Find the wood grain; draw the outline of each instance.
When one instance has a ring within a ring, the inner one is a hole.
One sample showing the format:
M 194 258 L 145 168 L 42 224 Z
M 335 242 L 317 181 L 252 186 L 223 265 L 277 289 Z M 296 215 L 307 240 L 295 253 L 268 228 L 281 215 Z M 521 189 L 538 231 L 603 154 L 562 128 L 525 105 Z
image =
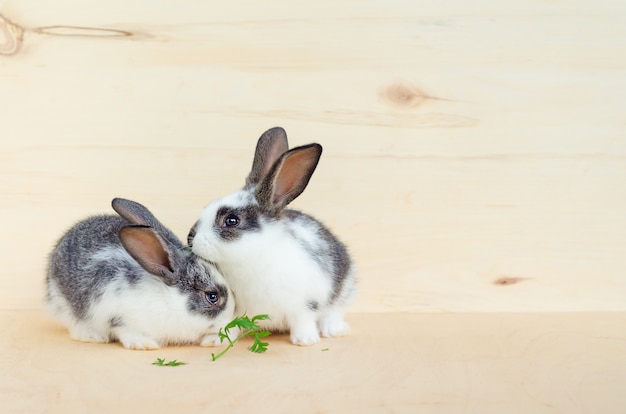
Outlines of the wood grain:
M 625 409 L 626 221 L 626 11 L 622 0 L 503 2 L 320 1 L 308 4 L 284 1 L 176 2 L 0 0 L 0 322 L 5 329 L 0 338 L 0 404 L 3 412 L 129 411 L 249 412 L 260 404 L 273 412 L 494 412 L 623 413 Z M 358 265 L 360 292 L 347 317 L 355 328 L 350 336 L 307 348 L 292 347 L 283 336 L 272 337 L 271 352 L 258 357 L 239 347 L 217 364 L 210 363 L 208 350 L 190 346 L 146 353 L 126 351 L 118 345 L 88 345 L 70 341 L 66 332 L 40 313 L 46 256 L 61 233 L 84 216 L 110 211 L 110 200 L 117 195 L 143 202 L 183 239 L 206 203 L 240 187 L 249 168 L 256 139 L 264 130 L 277 125 L 286 128 L 292 145 L 318 141 L 325 151 L 309 187 L 293 205 L 322 219 L 349 245 Z M 188 361 L 190 365 L 171 370 L 149 365 L 157 356 Z
M 239 187 L 248 169 L 255 140 L 268 126 L 284 125 L 294 145 L 318 140 L 326 151 L 308 190 L 294 205 L 321 218 L 347 242 L 358 262 L 361 290 L 354 311 L 626 311 L 626 186 L 626 147 L 624 115 L 626 76 L 625 13 L 619 2 L 605 1 L 591 7 L 583 2 L 528 2 L 522 7 L 487 2 L 476 8 L 449 0 L 432 5 L 368 2 L 321 3 L 305 8 L 281 1 L 262 8 L 250 1 L 228 6 L 161 1 L 147 8 L 121 1 L 90 4 L 65 0 L 49 7 L 38 1 L 2 2 L 0 77 L 2 215 L 4 219 L 1 257 L 7 277 L 0 278 L 6 308 L 35 308 L 39 303 L 45 256 L 62 231 L 83 216 L 108 210 L 113 196 L 132 197 L 148 205 L 183 238 L 204 204 Z M 510 277 L 520 283 L 496 283 Z

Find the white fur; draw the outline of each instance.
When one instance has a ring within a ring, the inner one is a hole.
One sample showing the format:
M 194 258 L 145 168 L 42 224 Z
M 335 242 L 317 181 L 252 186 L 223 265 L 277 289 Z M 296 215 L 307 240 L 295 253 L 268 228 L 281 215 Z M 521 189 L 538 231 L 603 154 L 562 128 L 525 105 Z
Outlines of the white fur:
M 99 261 L 106 261 L 114 257 L 119 258 L 121 254 L 124 259 L 143 272 L 136 284 L 130 285 L 121 271 L 106 287 L 103 294 L 90 308 L 86 318 L 78 319 L 73 315 L 70 305 L 63 296 L 54 280 L 49 281 L 47 306 L 50 313 L 68 328 L 73 339 L 88 342 L 107 342 L 118 339 L 127 349 L 154 349 L 170 344 L 199 344 L 206 346 L 220 344 L 216 333 L 233 318 L 234 310 L 233 298 L 229 296 L 227 308 L 215 319 L 211 320 L 203 316 L 191 313 L 187 308 L 187 297 L 175 287 L 167 286 L 163 281 L 140 268 L 122 247 L 104 249 L 93 255 L 93 266 Z M 111 327 L 110 319 L 115 316 L 122 318 L 123 326 Z M 212 276 L 225 283 L 216 269 L 210 264 Z
M 292 223 L 290 227 L 283 221 L 261 221 L 261 231 L 247 232 L 236 240 L 223 241 L 214 230 L 215 215 L 221 206 L 240 207 L 256 203 L 246 191 L 242 190 L 209 205 L 202 212 L 197 226 L 192 249 L 195 254 L 217 264 L 235 294 L 237 315 L 246 313 L 250 316 L 269 313 L 271 320 L 264 323 L 267 328 L 279 331 L 290 331 L 292 342 L 301 346 L 319 342 L 320 333 L 324 336 L 338 336 L 344 334 L 349 328 L 343 317 L 343 306 L 330 308 L 327 303 L 332 291 L 332 280 L 290 232 L 313 245 L 321 243 L 312 229 L 305 226 L 303 222 Z M 312 301 L 319 303 L 319 312 L 307 308 L 307 303 Z

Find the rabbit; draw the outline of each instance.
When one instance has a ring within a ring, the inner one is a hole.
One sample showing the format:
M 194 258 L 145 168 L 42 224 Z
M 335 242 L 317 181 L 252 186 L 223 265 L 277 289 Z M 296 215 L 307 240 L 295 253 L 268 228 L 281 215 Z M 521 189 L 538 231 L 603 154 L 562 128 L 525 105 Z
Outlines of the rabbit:
M 233 318 L 235 306 L 232 293 L 223 277 L 214 265 L 191 253 L 171 231 L 166 228 L 141 204 L 116 197 L 112 202 L 112 207 L 119 215 L 92 216 L 77 223 L 62 236 L 50 254 L 47 271 L 45 304 L 49 313 L 68 328 L 71 338 L 85 342 L 105 343 L 118 340 L 127 349 L 155 349 L 172 344 L 199 344 L 203 346 L 220 345 L 218 331 Z
M 268 314 L 271 320 L 262 322 L 266 329 L 281 332 L 289 331 L 291 342 L 296 345 L 310 345 L 320 341 L 320 337 L 334 337 L 343 335 L 350 330 L 344 319 L 344 309 L 355 294 L 356 284 L 352 261 L 346 247 L 320 222 L 307 214 L 284 208 L 304 191 L 320 159 L 322 147 L 316 143 L 289 149 L 285 130 L 277 127 L 265 132 L 258 140 L 251 171 L 246 180 L 244 188 L 209 204 L 204 209 L 190 231 L 187 241 L 193 253 L 216 264 L 230 285 L 236 300 L 236 314 Z

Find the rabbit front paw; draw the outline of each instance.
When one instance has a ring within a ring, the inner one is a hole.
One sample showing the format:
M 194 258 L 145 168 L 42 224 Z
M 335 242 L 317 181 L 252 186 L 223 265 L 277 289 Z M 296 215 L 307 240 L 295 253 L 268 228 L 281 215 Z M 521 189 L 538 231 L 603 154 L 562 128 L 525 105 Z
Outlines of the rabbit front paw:
M 330 315 L 320 320 L 320 329 L 322 337 L 337 337 L 342 336 L 348 333 L 350 329 L 349 325 L 344 321 L 342 316 L 338 315 Z
M 208 334 L 201 338 L 200 342 L 200 346 L 205 347 L 214 347 L 222 345 L 222 342 L 218 334 Z
M 91 343 L 105 343 L 109 342 L 109 337 L 95 330 L 89 328 L 85 326 L 78 325 L 71 328 L 70 333 L 70 337 L 74 340 Z
M 304 327 L 291 328 L 290 337 L 291 341 L 294 345 L 305 346 L 312 345 L 320 341 L 320 336 L 316 326 L 314 325 L 308 325 Z
M 160 346 L 154 339 L 146 337 L 140 334 L 129 332 L 119 334 L 119 340 L 126 349 L 137 350 L 150 350 L 159 349 Z

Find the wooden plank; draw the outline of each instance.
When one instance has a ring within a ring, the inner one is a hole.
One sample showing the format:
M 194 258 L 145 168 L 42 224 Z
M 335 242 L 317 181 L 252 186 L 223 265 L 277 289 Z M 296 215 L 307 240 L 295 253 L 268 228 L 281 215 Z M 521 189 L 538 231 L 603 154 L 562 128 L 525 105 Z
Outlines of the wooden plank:
M 216 362 L 211 362 L 211 350 L 198 347 L 172 347 L 155 351 L 129 351 L 116 344 L 99 345 L 73 342 L 65 331 L 36 311 L 0 311 L 0 321 L 5 328 L 0 344 L 3 361 L 0 383 L 0 401 L 4 412 L 74 412 L 88 406 L 91 412 L 208 412 L 284 412 L 288 411 L 341 413 L 372 412 L 499 413 L 600 412 L 610 414 L 623 412 L 626 405 L 626 336 L 622 328 L 626 322 L 626 314 L 369 314 L 351 315 L 352 335 L 343 338 L 323 341 L 312 347 L 292 347 L 285 336 L 269 336 L 270 347 L 265 354 L 252 354 L 245 349 L 249 343 L 237 345 Z M 157 358 L 175 359 L 189 364 L 175 368 L 151 366 Z
M 154 209 L 183 238 L 205 203 L 240 186 L 247 171 L 255 139 L 266 128 L 282 124 L 295 144 L 319 140 L 326 150 L 309 189 L 295 205 L 323 219 L 348 243 L 358 262 L 361 290 L 353 311 L 626 311 L 626 188 L 626 147 L 624 115 L 626 100 L 626 11 L 619 1 L 551 3 L 539 0 L 516 5 L 485 1 L 475 6 L 451 0 L 426 5 L 409 2 L 319 2 L 307 8 L 284 1 L 261 6 L 253 1 L 217 5 L 200 2 L 155 1 L 148 6 L 116 0 L 101 2 L 6 0 L 0 4 L 5 28 L 0 37 L 0 144 L 0 213 L 3 219 L 0 290 L 4 309 L 38 308 L 46 254 L 64 229 L 85 215 L 106 211 L 112 196 L 133 197 Z M 10 34 L 21 33 L 21 46 L 11 53 Z
M 511 2 L 318 1 L 306 6 L 287 1 L 173 2 L 0 0 L 0 294 L 1 352 L 0 405 L 7 412 L 129 411 L 249 412 L 253 410 L 302 412 L 569 412 L 623 413 L 626 406 L 626 339 L 622 328 L 626 320 L 626 137 L 626 12 L 623 1 Z M 144 202 L 183 239 L 205 203 L 241 186 L 259 133 L 276 124 L 287 128 L 292 145 L 320 141 L 325 153 L 310 186 L 294 205 L 321 218 L 347 242 L 359 265 L 360 293 L 349 314 L 352 335 L 305 348 L 291 346 L 283 335 L 272 336 L 269 353 L 255 356 L 238 346 L 217 363 L 210 362 L 210 350 L 194 347 L 174 347 L 152 352 L 125 351 L 119 344 L 97 345 L 77 343 L 40 311 L 46 255 L 63 230 L 85 215 L 110 211 L 110 198 L 120 195 Z M 188 361 L 189 365 L 171 369 L 149 365 L 158 357 Z

